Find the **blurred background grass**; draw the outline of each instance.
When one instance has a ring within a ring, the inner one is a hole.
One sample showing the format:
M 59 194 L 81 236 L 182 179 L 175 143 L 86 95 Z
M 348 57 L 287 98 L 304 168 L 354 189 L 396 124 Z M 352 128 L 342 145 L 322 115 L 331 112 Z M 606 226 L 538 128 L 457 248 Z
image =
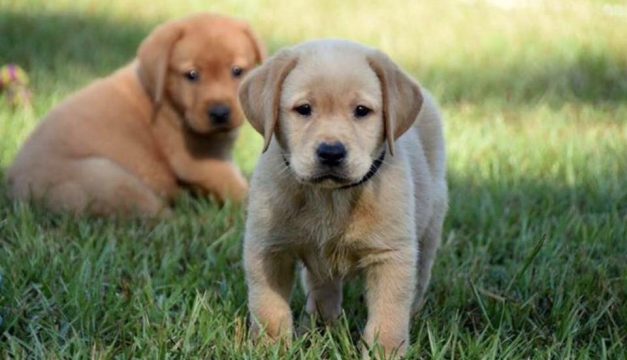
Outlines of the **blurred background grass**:
M 247 19 L 265 40 L 271 53 L 282 47 L 313 38 L 349 38 L 384 50 L 432 91 L 442 104 L 446 119 L 451 195 L 451 208 L 425 314 L 415 321 L 410 356 L 521 358 L 536 357 L 619 358 L 625 354 L 627 319 L 626 255 L 627 251 L 627 6 L 624 1 L 562 0 L 322 1 L 172 1 L 0 0 L 0 64 L 18 63 L 29 72 L 35 97 L 34 110 L 12 112 L 0 104 L 0 168 L 6 167 L 38 120 L 67 94 L 129 62 L 142 38 L 159 22 L 204 9 Z M 273 357 L 278 350 L 259 350 L 244 340 L 245 294 L 239 260 L 243 213 L 238 209 L 218 209 L 209 202 L 183 199 L 175 222 L 151 226 L 58 218 L 29 207 L 11 204 L 2 194 L 0 205 L 0 272 L 6 280 L 0 290 L 0 329 L 3 335 L 0 351 L 9 356 L 61 357 L 79 354 L 95 357 L 176 355 Z M 354 339 L 366 316 L 356 288 L 347 290 L 347 325 L 336 334 L 312 333 L 299 342 L 290 356 L 308 358 L 355 357 Z M 260 150 L 261 138 L 246 126 L 235 156 L 247 174 L 252 171 Z M 296 294 L 296 308 L 302 305 L 302 294 Z

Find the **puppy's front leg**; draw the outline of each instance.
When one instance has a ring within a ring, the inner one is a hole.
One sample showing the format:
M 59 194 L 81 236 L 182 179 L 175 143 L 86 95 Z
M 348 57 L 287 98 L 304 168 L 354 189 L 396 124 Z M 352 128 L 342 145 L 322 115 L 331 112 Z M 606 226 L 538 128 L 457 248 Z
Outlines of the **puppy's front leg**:
M 256 339 L 264 332 L 273 341 L 283 339 L 290 344 L 293 325 L 292 315 L 289 304 L 289 300 L 294 280 L 294 259 L 285 254 L 273 254 L 256 245 L 247 239 L 244 248 L 244 262 L 248 291 L 248 304 L 251 317 L 251 335 Z
M 393 354 L 403 355 L 407 348 L 409 340 L 409 322 L 415 287 L 415 268 L 416 264 L 415 252 L 409 250 L 405 252 L 400 251 L 396 255 L 372 266 L 366 270 L 366 297 L 368 309 L 368 319 L 364 334 L 365 340 L 369 347 L 377 341 L 383 348 L 387 358 Z
M 209 193 L 215 196 L 219 202 L 224 202 L 229 199 L 240 204 L 246 197 L 248 190 L 248 185 L 245 179 L 235 164 L 227 161 L 210 159 L 212 160 L 205 160 L 196 164 L 192 174 L 189 175 L 190 183 L 203 193 Z

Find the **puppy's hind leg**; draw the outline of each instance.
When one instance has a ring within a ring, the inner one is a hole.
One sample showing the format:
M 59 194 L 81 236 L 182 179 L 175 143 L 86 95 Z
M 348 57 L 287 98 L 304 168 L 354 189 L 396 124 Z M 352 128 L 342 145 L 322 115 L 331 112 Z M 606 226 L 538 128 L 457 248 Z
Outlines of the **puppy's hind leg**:
M 49 207 L 54 210 L 78 213 L 88 212 L 97 215 L 137 215 L 151 217 L 167 214 L 169 210 L 163 200 L 159 197 L 139 179 L 109 159 L 103 158 L 89 158 L 74 161 L 68 165 L 67 181 L 61 182 L 50 188 L 46 196 Z
M 430 281 L 432 268 L 441 240 L 444 214 L 446 211 L 444 206 L 444 210 L 439 209 L 432 218 L 429 224 L 425 230 L 419 242 L 419 253 L 417 271 L 416 291 L 414 301 L 412 308 L 412 314 L 416 314 L 421 308 L 424 302 L 424 297 Z
M 326 324 L 331 324 L 341 315 L 343 295 L 343 283 L 342 279 L 338 278 L 333 279 L 329 278 L 321 279 L 314 275 L 303 266 L 301 275 L 302 285 L 307 297 L 306 310 L 309 315 L 319 315 Z

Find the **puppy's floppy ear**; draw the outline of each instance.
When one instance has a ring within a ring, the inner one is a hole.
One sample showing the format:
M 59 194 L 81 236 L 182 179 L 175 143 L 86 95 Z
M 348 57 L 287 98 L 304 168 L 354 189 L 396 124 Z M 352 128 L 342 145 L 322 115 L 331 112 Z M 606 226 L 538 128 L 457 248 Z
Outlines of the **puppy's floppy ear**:
M 261 66 L 254 70 L 245 78 L 240 87 L 239 92 L 239 99 L 243 110 L 247 118 L 256 131 L 264 136 L 264 142 L 263 153 L 267 150 L 280 115 L 280 102 L 282 86 L 285 79 L 292 69 L 296 66 L 298 59 L 292 51 L 288 50 L 282 50 Z
M 169 62 L 170 55 L 175 44 L 183 35 L 183 27 L 181 23 L 177 21 L 164 24 L 157 27 L 140 45 L 137 56 L 139 60 L 139 76 L 144 86 L 150 94 L 155 104 L 160 104 L 163 97 Z
M 261 64 L 266 59 L 267 55 L 266 49 L 264 44 L 257 35 L 247 23 L 244 23 L 243 26 L 245 34 L 247 35 L 253 45 L 255 53 L 255 60 L 257 64 Z
M 375 50 L 367 59 L 370 66 L 373 70 L 380 81 L 383 100 L 383 115 L 386 140 L 391 154 L 394 154 L 394 141 L 411 127 L 415 120 L 422 106 L 423 98 L 419 85 L 386 55 L 379 51 Z

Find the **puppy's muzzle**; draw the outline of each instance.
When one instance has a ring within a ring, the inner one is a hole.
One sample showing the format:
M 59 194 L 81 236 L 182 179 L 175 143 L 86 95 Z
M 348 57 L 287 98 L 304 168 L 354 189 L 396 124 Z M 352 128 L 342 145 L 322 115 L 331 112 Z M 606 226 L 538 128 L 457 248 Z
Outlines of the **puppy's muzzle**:
M 335 167 L 341 165 L 344 161 L 347 155 L 347 151 L 344 145 L 340 142 L 333 143 L 329 143 L 323 142 L 318 147 L 316 151 L 317 158 L 319 163 L 323 165 L 331 167 Z
M 225 105 L 215 105 L 209 109 L 208 115 L 212 125 L 220 127 L 228 125 L 230 123 L 231 111 L 230 107 Z

